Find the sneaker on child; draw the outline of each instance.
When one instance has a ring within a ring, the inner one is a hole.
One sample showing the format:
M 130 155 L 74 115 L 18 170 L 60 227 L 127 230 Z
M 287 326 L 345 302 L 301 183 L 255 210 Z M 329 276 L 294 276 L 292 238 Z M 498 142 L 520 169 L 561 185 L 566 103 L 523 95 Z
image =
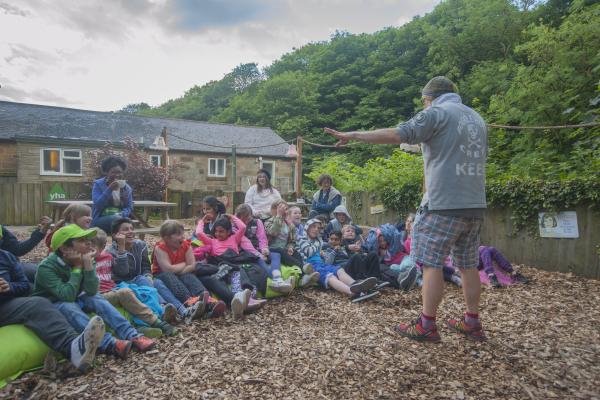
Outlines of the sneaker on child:
M 160 328 L 152 326 L 148 327 L 146 326 L 142 326 L 144 327 L 139 327 L 137 328 L 138 332 L 145 336 L 149 338 L 155 338 L 153 339 L 159 338 L 163 335 L 163 331 Z
M 116 356 L 122 359 L 123 360 L 127 359 L 128 356 L 132 348 L 133 343 L 129 340 L 125 340 L 115 339 L 115 340 L 112 346 L 112 350 L 111 353 Z
M 406 292 L 410 291 L 414 286 L 416 282 L 417 278 L 417 269 L 414 265 L 410 268 L 406 269 L 399 273 L 397 280 L 400 289 L 404 290 Z
M 299 287 L 302 288 L 316 285 L 318 282 L 320 277 L 320 273 L 318 272 L 314 272 L 303 275 L 300 282 Z
M 139 352 L 144 352 L 148 351 L 152 349 L 156 346 L 156 342 L 153 340 L 147 337 L 143 336 L 138 336 L 136 337 L 131 339 L 131 342 L 136 350 Z
M 375 288 L 375 287 L 377 283 L 377 279 L 373 277 L 370 277 L 365 279 L 354 282 L 350 287 L 350 291 L 355 294 L 358 293 L 362 293 L 370 291 Z
M 177 308 L 172 304 L 169 303 L 164 306 L 163 311 L 162 320 L 170 324 L 174 324 L 177 320 L 177 314 L 178 316 Z
M 105 328 L 103 320 L 98 315 L 91 318 L 83 332 L 72 341 L 71 344 L 70 360 L 73 365 L 82 372 L 86 372 L 92 365 L 98 348 L 105 334 Z
M 272 279 L 270 284 L 269 287 L 273 290 L 284 295 L 287 295 L 292 292 L 294 286 L 290 283 L 290 279 L 284 280 L 280 277 L 279 277 Z
M 266 305 L 267 301 L 268 300 L 262 299 L 256 299 L 252 297 L 251 297 L 249 301 L 248 305 L 245 311 L 246 314 L 252 313 L 262 308 Z
M 222 300 L 218 300 L 212 297 L 209 298 L 207 306 L 207 311 L 204 316 L 206 319 L 222 317 L 225 313 L 226 309 L 226 304 Z
M 231 302 L 231 310 L 233 319 L 236 320 L 242 319 L 244 312 L 245 307 L 244 306 L 245 297 L 244 296 L 244 291 L 239 292 L 235 293 L 234 297 Z
M 165 321 L 158 319 L 152 326 L 152 327 L 160 329 L 162 333 L 166 335 L 167 336 L 173 336 L 177 335 L 178 331 L 178 329 Z
M 379 295 L 380 293 L 379 291 L 375 290 L 371 290 L 366 292 L 355 293 L 351 298 L 351 302 L 354 303 L 362 302 L 363 301 L 374 297 Z

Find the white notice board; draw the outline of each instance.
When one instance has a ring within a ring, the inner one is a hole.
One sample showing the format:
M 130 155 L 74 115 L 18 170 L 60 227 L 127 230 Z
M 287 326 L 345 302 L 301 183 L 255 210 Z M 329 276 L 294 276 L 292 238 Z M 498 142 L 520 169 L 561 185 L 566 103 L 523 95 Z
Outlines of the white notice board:
M 539 212 L 539 227 L 540 237 L 551 238 L 579 238 L 577 219 L 576 211 L 565 211 L 563 212 Z

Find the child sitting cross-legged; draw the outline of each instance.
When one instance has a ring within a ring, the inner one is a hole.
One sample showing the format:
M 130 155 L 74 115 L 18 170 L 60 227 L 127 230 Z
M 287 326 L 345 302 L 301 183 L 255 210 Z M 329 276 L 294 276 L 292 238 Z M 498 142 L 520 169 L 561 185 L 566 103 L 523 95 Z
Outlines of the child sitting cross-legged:
M 306 236 L 300 239 L 298 245 L 302 256 L 306 258 L 306 262 L 311 263 L 316 272 L 320 273 L 319 284 L 326 289 L 331 288 L 346 295 L 350 296 L 353 302 L 360 301 L 379 293 L 380 292 L 373 291 L 377 283 L 377 279 L 373 277 L 357 281 L 350 276 L 339 266 L 325 263 L 322 258 L 325 254 L 323 250 L 323 243 L 320 237 L 321 222 L 317 219 L 310 219 L 306 225 Z
M 106 332 L 99 346 L 101 352 L 115 355 L 123 359 L 127 357 L 133 345 L 139 351 L 146 351 L 152 349 L 155 345 L 154 341 L 140 334 L 105 298 L 98 294 L 99 281 L 96 274 L 94 262 L 95 251 L 92 246 L 90 239 L 97 233 L 93 230 L 84 230 L 74 223 L 55 231 L 51 243 L 53 253 L 41 262 L 36 273 L 33 295 L 48 298 L 78 332 L 83 332 L 91 318 L 85 313 L 93 312 L 100 316 L 104 321 L 115 333 L 116 338 Z
M 245 235 L 242 239 L 241 243 L 241 247 L 245 250 L 259 257 L 258 263 L 271 277 L 271 283 L 269 287 L 275 291 L 284 294 L 288 294 L 293 290 L 295 283 L 295 277 L 292 276 L 285 280 L 282 279 L 281 272 L 281 258 L 280 254 L 275 252 L 271 254 L 269 250 L 269 246 L 264 226 L 261 220 L 253 217 L 252 208 L 247 204 L 240 204 L 236 210 L 236 216 L 242 220 L 246 226 Z M 267 260 L 270 260 L 271 267 L 269 268 L 266 263 Z
M 260 278 L 260 282 L 254 282 L 248 275 L 247 271 L 238 264 L 251 265 L 256 259 L 255 255 L 249 254 L 252 259 L 242 261 L 241 252 L 241 244 L 245 234 L 246 226 L 240 219 L 233 215 L 223 214 L 213 224 L 214 238 L 205 233 L 204 227 L 210 220 L 210 215 L 205 215 L 199 222 L 196 229 L 196 235 L 203 243 L 211 246 L 208 261 L 214 264 L 225 264 L 228 268 L 235 267 L 228 274 L 230 278 L 232 297 L 230 303 L 233 319 L 241 319 L 246 311 L 264 306 L 265 300 L 256 300 L 257 284 L 266 284 L 266 275 L 263 269 L 257 265 L 264 278 Z M 233 230 L 232 221 L 237 230 Z
M 95 260 L 96 262 L 96 273 L 99 280 L 99 289 L 102 296 L 110 302 L 114 307 L 122 307 L 134 317 L 148 325 L 151 329 L 143 328 L 138 329 L 148 336 L 158 336 L 163 333 L 168 336 L 174 336 L 178 332 L 176 328 L 161 319 L 154 313 L 152 309 L 139 300 L 133 290 L 128 287 L 118 287 L 112 277 L 112 272 L 113 268 L 112 264 L 113 258 L 111 254 L 105 251 L 107 236 L 105 232 L 99 228 L 93 228 L 96 232 L 95 236 L 91 238 L 92 243 L 96 250 Z M 152 288 L 146 288 L 145 292 L 147 296 L 152 297 L 153 302 L 158 308 L 158 312 L 162 313 L 156 289 Z M 158 335 L 152 330 L 154 329 L 158 330 Z
M 152 271 L 156 278 L 161 280 L 180 302 L 191 307 L 191 312 L 186 315 L 185 322 L 190 324 L 192 320 L 201 318 L 206 313 L 208 317 L 218 317 L 223 315 L 226 308 L 224 302 L 211 297 L 208 291 L 196 276 L 196 261 L 190 240 L 186 240 L 184 236 L 184 227 L 180 222 L 173 220 L 167 220 L 161 225 L 159 233 L 162 240 L 156 244 L 153 254 Z

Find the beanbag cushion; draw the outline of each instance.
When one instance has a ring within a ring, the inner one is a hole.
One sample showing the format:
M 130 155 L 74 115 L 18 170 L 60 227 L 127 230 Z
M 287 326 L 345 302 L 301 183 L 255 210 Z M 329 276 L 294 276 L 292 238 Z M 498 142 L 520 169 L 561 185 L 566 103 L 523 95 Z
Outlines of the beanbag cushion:
M 23 373 L 32 370 L 38 369 L 42 367 L 46 356 L 50 349 L 34 332 L 23 325 L 8 325 L 0 328 L 0 388 L 4 387 L 9 381 L 14 379 Z M 120 313 L 131 321 L 131 316 L 123 309 L 117 307 Z

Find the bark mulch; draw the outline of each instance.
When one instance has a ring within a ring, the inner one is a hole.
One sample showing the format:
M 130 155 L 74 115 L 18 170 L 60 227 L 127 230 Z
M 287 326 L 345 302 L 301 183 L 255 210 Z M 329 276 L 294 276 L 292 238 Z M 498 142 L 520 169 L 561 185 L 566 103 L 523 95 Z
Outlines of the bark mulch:
M 231 399 L 243 398 L 280 399 L 551 399 L 600 399 L 600 282 L 559 273 L 551 273 L 518 265 L 519 270 L 531 280 L 531 284 L 500 289 L 485 289 L 482 295 L 482 318 L 489 340 L 484 343 L 475 343 L 454 334 L 442 326 L 445 319 L 459 315 L 464 310 L 460 289 L 448 285 L 438 318 L 442 336 L 441 344 L 419 344 L 397 336 L 392 329 L 395 323 L 416 318 L 420 304 L 420 295 L 417 289 L 408 294 L 389 288 L 377 299 L 354 305 L 341 295 L 316 289 L 297 291 L 287 298 L 274 299 L 263 310 L 235 323 L 227 316 L 223 319 L 198 322 L 190 326 L 183 326 L 179 337 L 160 339 L 158 349 L 146 354 L 133 354 L 126 362 L 100 355 L 95 369 L 86 375 L 79 375 L 63 362 L 55 369 L 26 374 L 0 392 L 0 398 L 62 399 L 89 398 L 141 399 L 166 398 Z

